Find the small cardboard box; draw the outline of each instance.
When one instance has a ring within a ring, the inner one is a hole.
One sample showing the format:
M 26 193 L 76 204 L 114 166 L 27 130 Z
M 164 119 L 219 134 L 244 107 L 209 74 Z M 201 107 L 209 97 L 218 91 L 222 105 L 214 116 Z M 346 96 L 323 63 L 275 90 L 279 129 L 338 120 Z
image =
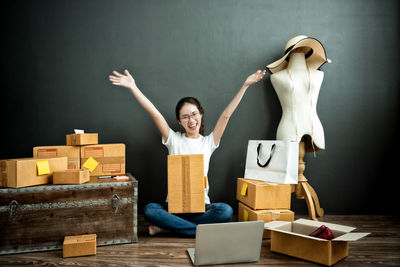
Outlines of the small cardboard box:
M 350 233 L 356 228 L 335 224 L 303 219 L 300 219 L 293 222 L 274 221 L 265 224 L 264 228 L 270 230 L 271 230 L 271 251 L 277 252 L 291 256 L 330 266 L 336 263 L 348 255 L 348 242 L 358 240 L 366 236 L 371 233 Z M 327 240 L 310 236 L 308 235 L 323 225 L 329 227 L 332 231 L 335 238 L 332 240 Z
M 254 209 L 290 209 L 291 199 L 291 184 L 283 184 L 269 183 L 261 181 L 249 179 L 241 178 L 237 178 L 237 188 L 236 199 L 241 202 Z
M 98 144 L 98 134 L 96 133 L 85 133 L 83 134 L 67 134 L 66 137 L 66 145 L 69 146 L 87 145 Z
M 261 220 L 265 222 L 269 222 L 278 220 L 281 221 L 294 221 L 294 212 L 289 210 L 280 210 L 282 209 L 274 210 L 254 210 L 240 202 L 239 201 L 238 212 L 238 221 L 256 221 Z M 264 229 L 263 238 L 270 238 L 271 234 L 270 230 Z
M 74 170 L 68 169 L 70 170 L 60 171 L 55 171 L 53 174 L 53 184 L 80 184 L 85 183 L 90 181 L 89 169 L 82 169 Z
M 168 211 L 171 213 L 196 213 L 205 212 L 205 195 L 204 190 L 205 186 L 204 179 L 204 158 L 203 154 L 194 154 L 190 155 L 168 155 Z
M 38 146 L 33 148 L 33 157 L 36 158 L 62 157 L 64 157 L 64 156 L 68 158 L 68 169 L 80 169 L 80 147 L 78 146 Z
M 58 157 L 56 158 L 32 158 L 12 159 L 2 160 L 0 161 L 1 171 L 1 186 L 8 187 L 17 188 L 51 183 L 54 170 L 55 171 L 62 171 L 67 170 L 67 157 Z M 41 174 L 41 169 L 44 165 L 44 174 Z
M 125 144 L 118 143 L 120 144 L 104 144 L 81 146 L 81 168 L 88 167 L 89 164 L 90 176 L 95 176 L 118 175 L 125 174 Z
M 91 234 L 87 235 L 67 236 L 65 236 L 63 244 L 63 258 L 70 257 L 83 256 L 92 255 L 96 255 L 96 234 Z

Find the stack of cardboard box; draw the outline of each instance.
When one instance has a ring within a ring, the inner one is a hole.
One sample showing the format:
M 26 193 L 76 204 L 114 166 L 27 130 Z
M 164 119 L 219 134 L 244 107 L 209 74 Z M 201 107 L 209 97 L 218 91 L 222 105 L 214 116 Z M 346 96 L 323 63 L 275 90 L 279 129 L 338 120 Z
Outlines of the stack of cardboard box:
M 35 188 L 3 190 L 2 195 L 12 199 L 8 207 L 14 207 L 15 213 L 4 221 L 9 228 L 17 219 L 19 224 L 29 228 L 30 236 L 22 242 L 14 236 L 20 236 L 22 232 L 12 231 L 7 235 L 1 237 L 0 253 L 19 247 L 17 251 L 51 250 L 59 245 L 58 238 L 64 234 L 76 234 L 76 236 L 65 236 L 63 247 L 63 257 L 70 257 L 96 254 L 97 233 L 100 237 L 100 244 L 115 243 L 137 242 L 137 203 L 137 181 L 132 177 L 117 175 L 125 175 L 125 144 L 98 144 L 98 133 L 84 133 L 66 134 L 66 145 L 52 146 L 38 146 L 33 148 L 33 157 L 29 158 L 0 160 L 0 187 L 6 187 L 17 188 L 47 184 L 64 184 L 68 186 L 46 186 Z M 117 176 L 122 180 L 131 182 L 119 186 L 118 191 L 119 196 L 113 191 L 113 187 L 108 185 L 109 179 L 105 179 L 103 183 L 95 178 L 91 181 L 97 185 L 79 185 L 90 181 L 91 176 L 104 176 L 99 178 L 110 178 Z M 50 230 L 41 231 L 44 226 L 30 223 L 36 215 L 35 210 L 41 210 L 33 221 L 43 219 Z M 112 216 L 117 221 L 124 219 L 124 224 L 101 224 Z M 67 221 L 79 222 L 73 227 L 68 225 Z M 87 214 L 91 214 L 91 223 L 87 222 Z M 124 207 L 125 212 L 118 212 L 118 208 Z M 97 232 L 90 235 L 80 235 L 88 232 Z M 85 227 L 80 229 L 80 223 L 84 223 Z M 92 205 L 95 200 L 100 205 Z M 20 208 L 26 206 L 30 208 Z M 96 212 L 101 209 L 101 213 Z
M 281 221 L 294 221 L 294 212 L 290 210 L 291 200 L 291 185 L 287 184 L 283 184 L 269 183 L 256 180 L 241 178 L 237 178 L 237 189 L 236 198 L 239 202 L 238 215 L 238 221 L 251 221 L 262 220 L 265 222 L 269 222 L 278 220 Z M 263 237 L 266 238 L 270 238 L 271 234 L 269 230 L 265 229 Z
M 33 158 L 13 159 L 0 160 L 0 187 L 9 187 L 16 188 L 46 184 L 50 183 L 59 184 L 81 184 L 89 181 L 91 176 L 108 176 L 125 174 L 125 144 L 98 144 L 98 133 L 80 133 L 78 134 L 66 134 L 66 146 L 38 146 L 33 148 Z

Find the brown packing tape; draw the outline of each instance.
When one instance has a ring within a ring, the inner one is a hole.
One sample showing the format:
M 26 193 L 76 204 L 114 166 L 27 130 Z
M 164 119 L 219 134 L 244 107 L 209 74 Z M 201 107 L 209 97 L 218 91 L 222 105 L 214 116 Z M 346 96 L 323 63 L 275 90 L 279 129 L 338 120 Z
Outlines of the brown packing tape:
M 190 198 L 191 194 L 190 185 L 190 157 L 182 157 L 182 183 L 184 187 L 182 191 L 182 201 L 183 201 L 182 205 L 184 212 L 188 212 L 190 209 L 191 205 Z
M 7 187 L 7 161 L 5 160 L 1 160 L 0 163 L 0 186 L 5 187 Z
M 80 167 L 80 158 L 68 158 L 68 168 L 71 169 L 79 169 Z
M 0 163 L 0 167 L 1 171 L 5 172 L 6 170 L 6 160 L 1 160 Z
M 92 157 L 100 164 L 106 164 L 121 163 L 125 163 L 125 157 L 121 156 L 119 157 Z M 81 158 L 81 163 L 84 164 L 88 159 L 89 158 Z
M 275 221 L 280 219 L 280 212 L 271 212 L 271 218 L 274 222 Z
M 71 145 L 72 144 L 76 144 L 76 135 L 70 134 L 72 135 L 69 135 Z
M 1 177 L 1 182 L 0 180 L 1 186 L 6 187 L 7 185 L 7 174 L 6 172 L 2 172 Z
M 186 167 L 187 171 L 186 182 L 186 195 L 185 199 L 187 200 L 186 207 L 186 211 L 188 212 L 192 209 L 192 205 L 191 200 L 192 202 L 192 196 L 191 198 L 192 192 L 191 187 L 192 185 L 190 181 L 191 173 L 191 159 L 190 157 L 186 157 Z

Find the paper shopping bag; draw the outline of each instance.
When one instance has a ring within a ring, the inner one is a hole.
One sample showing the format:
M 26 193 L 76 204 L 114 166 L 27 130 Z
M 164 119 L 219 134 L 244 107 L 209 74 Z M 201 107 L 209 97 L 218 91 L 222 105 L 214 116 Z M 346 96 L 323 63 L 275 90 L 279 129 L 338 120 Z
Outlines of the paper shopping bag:
M 265 140 L 249 140 L 247 152 L 245 172 L 245 178 L 270 182 L 286 184 L 298 184 L 298 165 L 299 143 L 295 141 Z

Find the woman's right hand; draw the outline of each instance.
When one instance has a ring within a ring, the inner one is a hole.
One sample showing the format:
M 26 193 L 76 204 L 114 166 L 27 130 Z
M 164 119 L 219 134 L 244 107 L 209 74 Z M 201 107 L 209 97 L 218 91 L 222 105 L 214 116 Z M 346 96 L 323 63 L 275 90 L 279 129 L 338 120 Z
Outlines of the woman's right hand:
M 109 75 L 109 79 L 112 84 L 115 85 L 122 86 L 128 88 L 132 88 L 136 87 L 135 81 L 128 71 L 129 70 L 124 70 L 125 75 L 118 73 L 117 71 L 113 71 L 113 74 L 115 75 Z

